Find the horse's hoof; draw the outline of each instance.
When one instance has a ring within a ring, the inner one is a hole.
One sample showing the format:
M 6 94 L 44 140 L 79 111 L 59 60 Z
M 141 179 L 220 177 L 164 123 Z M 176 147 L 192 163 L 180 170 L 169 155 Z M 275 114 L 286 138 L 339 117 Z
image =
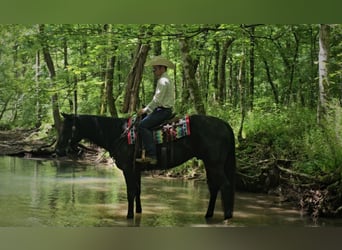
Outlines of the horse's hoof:
M 207 213 L 205 216 L 205 218 L 209 219 L 207 218 L 212 218 L 213 217 L 213 213 Z
M 142 213 L 142 209 L 136 209 L 136 213 Z
M 232 213 L 229 213 L 224 216 L 224 220 L 227 220 L 232 218 L 232 216 L 233 218 Z
M 132 214 L 128 214 L 127 217 L 127 219 L 133 219 L 134 217 L 134 215 Z
M 225 219 L 223 222 L 224 225 L 230 225 L 231 223 L 230 224 L 231 220 L 229 219 Z

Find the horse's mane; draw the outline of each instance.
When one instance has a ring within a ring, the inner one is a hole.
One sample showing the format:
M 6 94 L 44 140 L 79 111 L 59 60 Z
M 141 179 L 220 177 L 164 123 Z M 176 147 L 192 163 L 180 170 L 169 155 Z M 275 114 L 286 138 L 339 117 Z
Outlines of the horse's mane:
M 117 118 L 95 115 L 78 115 L 77 118 L 80 126 L 81 132 L 84 136 L 84 138 L 88 139 L 97 144 L 107 149 L 110 149 L 115 140 L 119 138 L 124 130 L 126 119 L 124 118 Z
M 104 116 L 96 115 L 89 115 L 85 114 L 83 115 L 78 115 L 78 116 L 81 122 L 82 121 L 93 123 L 97 125 L 98 126 L 110 127 L 112 129 L 117 130 L 121 130 L 122 128 L 122 126 L 126 120 L 125 118 L 116 118 Z

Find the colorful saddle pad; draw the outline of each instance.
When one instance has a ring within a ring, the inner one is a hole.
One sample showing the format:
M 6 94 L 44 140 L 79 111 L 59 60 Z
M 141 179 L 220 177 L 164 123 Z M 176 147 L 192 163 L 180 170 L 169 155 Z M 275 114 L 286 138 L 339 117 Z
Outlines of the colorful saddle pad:
M 161 143 L 173 141 L 181 138 L 185 136 L 190 135 L 190 120 L 188 115 L 185 115 L 185 116 L 170 123 L 165 124 L 157 129 L 153 131 L 154 140 L 156 144 L 161 144 Z M 128 129 L 127 136 L 128 144 L 136 144 L 137 130 L 136 126 L 134 126 L 136 117 L 133 117 L 128 119 L 127 125 L 126 129 Z

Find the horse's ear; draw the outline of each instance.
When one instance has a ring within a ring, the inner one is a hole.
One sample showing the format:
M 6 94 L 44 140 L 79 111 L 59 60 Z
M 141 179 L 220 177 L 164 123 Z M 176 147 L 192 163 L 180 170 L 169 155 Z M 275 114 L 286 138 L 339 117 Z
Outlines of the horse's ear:
M 69 114 L 63 113 L 62 111 L 61 115 L 66 119 L 70 119 L 71 117 L 71 115 Z

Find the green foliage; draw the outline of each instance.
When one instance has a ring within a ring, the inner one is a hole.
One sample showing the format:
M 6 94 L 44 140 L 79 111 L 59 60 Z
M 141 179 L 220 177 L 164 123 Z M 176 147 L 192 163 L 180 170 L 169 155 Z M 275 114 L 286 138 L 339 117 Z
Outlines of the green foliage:
M 330 116 L 324 128 L 316 124 L 316 113 L 312 110 L 300 107 L 282 108 L 276 108 L 265 110 L 255 110 L 246 117 L 245 128 L 246 139 L 251 143 L 255 143 L 264 148 L 264 155 L 261 157 L 285 160 L 289 160 L 294 162 L 293 166 L 297 171 L 312 174 L 332 172 L 341 169 L 342 159 L 342 146 L 340 133 L 341 125 L 341 108 L 336 106 L 333 112 L 335 116 Z
M 342 140 L 341 136 L 342 122 L 342 107 L 336 103 L 330 106 L 330 111 L 327 115 L 324 123 L 321 127 L 316 124 L 306 131 L 303 136 L 303 146 L 302 148 L 303 152 L 300 164 L 297 164 L 297 168 L 302 166 L 308 172 L 322 172 L 326 173 L 333 172 L 331 173 L 338 172 L 342 173 Z
M 239 128 L 241 115 L 238 108 L 234 107 L 232 104 L 226 103 L 222 105 L 214 102 L 207 106 L 208 115 L 211 115 L 219 118 L 229 123 L 233 129 L 236 135 Z
M 207 114 L 219 117 L 230 123 L 237 136 L 241 123 L 242 105 L 246 111 L 242 134 L 244 138 L 260 145 L 273 158 L 294 160 L 296 169 L 304 172 L 331 171 L 341 167 L 342 155 L 341 92 L 342 25 L 331 25 L 329 72 L 330 83 L 327 95 L 329 103 L 333 103 L 322 127 L 316 126 L 316 112 L 318 92 L 317 68 L 319 24 L 271 25 L 201 24 L 45 24 L 45 37 L 38 32 L 38 25 L 0 25 L 0 124 L 1 128 L 32 127 L 40 123 L 52 123 L 51 95 L 57 92 L 59 109 L 64 112 L 73 112 L 74 94 L 77 90 L 77 101 L 78 113 L 98 114 L 105 100 L 105 76 L 108 60 L 114 55 L 116 59 L 113 80 L 113 93 L 117 110 L 121 110 L 128 73 L 132 67 L 135 51 L 139 42 L 150 43 L 151 47 L 148 57 L 155 55 L 157 44 L 160 44 L 161 52 L 175 62 L 177 70 L 169 72 L 176 85 L 177 96 L 175 112 L 192 114 L 196 112 L 189 88 L 184 79 L 183 60 L 179 45 L 180 39 L 185 37 L 191 40 L 191 47 L 189 53 L 198 63 L 195 77 Z M 148 103 L 154 92 L 153 75 L 150 70 L 146 70 L 140 86 L 139 101 L 140 106 Z M 48 44 L 56 72 L 56 79 L 51 80 L 42 53 L 41 38 Z M 254 91 L 252 96 L 250 83 L 251 37 L 255 39 L 254 56 Z M 230 40 L 234 41 L 227 50 L 227 56 L 222 68 L 221 64 L 223 45 Z M 218 73 L 224 73 L 224 89 L 219 89 Z M 246 59 L 244 70 L 240 69 L 242 59 Z M 238 82 L 240 72 L 244 81 Z M 253 100 L 253 110 L 250 104 Z

